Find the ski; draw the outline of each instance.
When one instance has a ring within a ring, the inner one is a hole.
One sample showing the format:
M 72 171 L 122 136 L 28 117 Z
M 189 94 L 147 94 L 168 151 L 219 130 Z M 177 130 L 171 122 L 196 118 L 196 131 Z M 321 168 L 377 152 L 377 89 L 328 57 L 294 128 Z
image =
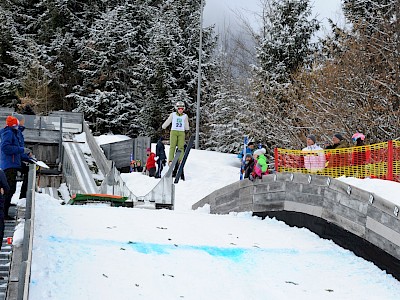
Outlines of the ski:
M 34 158 L 30 158 L 29 161 L 39 166 L 40 167 L 48 169 L 50 168 L 47 164 L 42 161 L 38 160 L 37 160 Z
M 184 152 L 183 158 L 179 166 L 177 173 L 175 177 L 175 181 L 174 182 L 175 184 L 178 183 L 181 176 L 182 175 L 184 166 L 190 151 L 193 145 L 195 137 L 193 134 L 190 138 L 186 148 Z

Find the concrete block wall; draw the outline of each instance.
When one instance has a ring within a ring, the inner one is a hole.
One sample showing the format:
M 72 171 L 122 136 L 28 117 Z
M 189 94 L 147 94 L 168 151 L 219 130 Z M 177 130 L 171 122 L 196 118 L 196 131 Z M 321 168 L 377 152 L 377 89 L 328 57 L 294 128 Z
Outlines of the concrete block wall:
M 211 213 L 224 214 L 231 212 L 251 211 L 255 213 L 266 212 L 278 212 L 283 211 L 301 213 L 322 219 L 329 223 L 333 224 L 350 233 L 367 241 L 400 261 L 400 218 L 399 206 L 389 201 L 371 193 L 332 178 L 323 176 L 298 173 L 278 173 L 264 176 L 262 180 L 257 180 L 253 182 L 246 180 L 236 182 L 214 192 L 193 205 L 193 209 L 209 204 L 211 208 Z

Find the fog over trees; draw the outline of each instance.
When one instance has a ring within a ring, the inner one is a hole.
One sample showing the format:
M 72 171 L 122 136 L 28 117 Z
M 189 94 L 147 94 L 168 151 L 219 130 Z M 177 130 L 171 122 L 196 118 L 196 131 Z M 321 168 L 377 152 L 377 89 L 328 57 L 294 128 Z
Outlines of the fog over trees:
M 349 26 L 345 29 L 331 22 L 331 33 L 322 38 L 314 38 L 320 24 L 311 13 L 312 0 L 263 0 L 259 14 L 261 27 L 256 30 L 244 24 L 240 31 L 229 28 L 218 36 L 211 26 L 203 28 L 200 145 L 202 149 L 237 152 L 245 135 L 272 148 L 276 147 L 301 148 L 304 144 L 305 136 L 311 133 L 316 135 L 319 141 L 328 141 L 333 133 L 341 132 L 348 140 L 355 131 L 363 132 L 370 143 L 399 138 L 400 46 L 400 3 L 396 0 L 343 0 L 343 11 Z M 161 130 L 161 125 L 178 100 L 184 101 L 191 124 L 191 133 L 195 132 L 198 56 L 201 1 L 169 0 L 88 0 L 3 0 L 0 4 L 0 106 L 16 107 L 19 102 L 32 103 L 37 114 L 46 114 L 52 110 L 81 111 L 95 133 L 108 133 L 151 136 L 153 140 L 168 133 Z

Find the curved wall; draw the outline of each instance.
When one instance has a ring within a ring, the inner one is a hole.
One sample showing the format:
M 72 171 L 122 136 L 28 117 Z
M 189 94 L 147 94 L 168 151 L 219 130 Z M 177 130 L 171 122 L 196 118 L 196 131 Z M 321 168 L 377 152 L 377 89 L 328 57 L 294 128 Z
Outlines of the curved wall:
M 323 176 L 298 173 L 277 173 L 265 176 L 260 180 L 253 182 L 247 180 L 239 181 L 216 191 L 201 200 L 191 207 L 195 209 L 209 203 L 211 208 L 211 213 L 224 214 L 231 212 L 252 211 L 254 215 L 275 217 L 292 226 L 305 227 L 316 233 L 322 237 L 331 239 L 340 245 L 371 261 L 400 280 L 400 223 L 398 206 L 376 195 L 332 178 Z

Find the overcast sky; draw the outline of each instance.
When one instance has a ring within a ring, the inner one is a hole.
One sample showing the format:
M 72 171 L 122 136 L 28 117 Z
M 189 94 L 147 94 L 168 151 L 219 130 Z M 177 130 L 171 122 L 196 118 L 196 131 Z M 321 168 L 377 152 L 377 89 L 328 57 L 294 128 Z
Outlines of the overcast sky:
M 206 3 L 204 11 L 204 27 L 215 23 L 217 26 L 217 31 L 221 31 L 225 27 L 231 27 L 241 23 L 237 16 L 237 12 L 245 16 L 255 27 L 258 23 L 256 20 L 255 13 L 261 13 L 262 9 L 261 0 L 202 0 Z M 328 27 L 327 18 L 330 18 L 334 21 L 342 25 L 343 19 L 341 12 L 341 0 L 313 0 L 311 2 L 313 6 L 313 16 L 317 16 L 317 19 L 321 21 L 324 27 Z

